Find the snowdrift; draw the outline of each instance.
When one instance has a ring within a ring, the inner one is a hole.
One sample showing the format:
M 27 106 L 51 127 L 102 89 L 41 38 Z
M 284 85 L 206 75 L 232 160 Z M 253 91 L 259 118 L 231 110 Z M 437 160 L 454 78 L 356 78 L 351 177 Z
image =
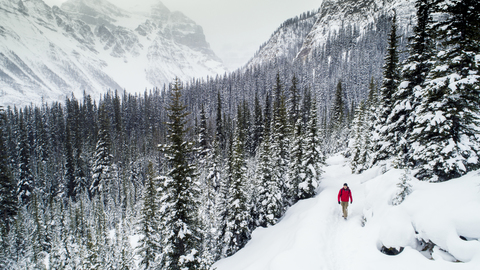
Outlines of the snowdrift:
M 258 228 L 253 233 L 252 240 L 241 250 L 234 255 L 219 261 L 212 268 L 219 270 L 264 270 L 321 269 L 325 270 L 420 269 L 452 270 L 457 269 L 480 269 L 480 171 L 472 172 L 460 178 L 440 183 L 420 182 L 406 171 L 381 167 L 373 168 L 359 175 L 353 175 L 345 159 L 339 155 L 327 160 L 327 165 L 316 197 L 301 201 L 289 209 L 283 219 L 277 225 L 267 228 Z M 344 182 L 349 183 L 353 197 L 353 203 L 349 208 L 349 218 L 345 221 L 341 216 L 341 208 L 337 201 L 337 195 Z M 401 202 L 396 199 L 401 189 L 399 185 L 403 179 L 407 179 L 406 183 L 410 186 L 410 194 Z

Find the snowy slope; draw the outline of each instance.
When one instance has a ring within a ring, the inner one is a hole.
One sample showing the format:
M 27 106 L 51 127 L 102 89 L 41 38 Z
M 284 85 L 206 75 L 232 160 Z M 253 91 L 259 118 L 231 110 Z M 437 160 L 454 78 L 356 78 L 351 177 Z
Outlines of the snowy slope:
M 289 209 L 283 219 L 273 227 L 256 229 L 250 242 L 235 255 L 219 261 L 213 266 L 218 270 L 263 270 L 320 269 L 324 270 L 423 269 L 443 269 L 447 270 L 464 269 L 480 269 L 480 172 L 473 172 L 461 178 L 442 183 L 433 183 L 421 182 L 414 179 L 410 181 L 413 192 L 399 205 L 393 205 L 392 201 L 398 191 L 397 184 L 404 173 L 400 170 L 391 169 L 382 175 L 382 168 L 373 168 L 360 175 L 352 175 L 346 161 L 340 155 L 327 160 L 328 165 L 325 169 L 318 195 L 314 198 L 301 201 Z M 344 220 L 341 216 L 341 210 L 337 202 L 337 193 L 345 181 L 352 189 L 353 203 L 349 208 L 349 220 Z M 382 246 L 398 248 L 404 247 L 403 253 L 393 256 L 380 252 Z
M 385 14 L 392 14 L 394 9 L 397 14 L 397 23 L 402 31 L 408 32 L 411 27 L 415 24 L 415 11 L 414 0 L 362 0 L 358 1 L 350 0 L 326 0 L 323 3 L 318 15 L 319 18 L 305 39 L 302 47 L 298 53 L 297 57 L 302 58 L 307 57 L 313 50 L 326 44 L 331 37 L 336 36 L 341 28 L 349 28 L 359 30 L 359 40 L 367 31 L 371 31 L 370 26 L 375 24 L 379 17 Z
M 84 91 L 97 98 L 108 89 L 126 90 L 130 92 L 138 92 L 153 87 L 163 87 L 164 83 L 169 83 L 177 76 L 183 80 L 227 72 L 220 59 L 214 54 L 206 40 L 201 27 L 179 12 L 171 12 L 159 1 L 152 6 L 138 8 L 135 12 L 123 10 L 105 0 L 69 0 L 60 7 L 50 7 L 41 0 L 0 0 L 0 70 L 0 105 L 23 105 L 45 101 L 62 101 L 73 93 L 76 97 L 81 97 Z
M 351 41 L 351 46 L 355 48 L 355 43 L 363 38 L 366 32 L 381 31 L 375 28 L 380 17 L 386 14 L 392 14 L 394 9 L 397 14 L 397 21 L 399 28 L 407 33 L 410 31 L 415 23 L 415 11 L 414 0 L 323 0 L 317 12 L 306 18 L 298 18 L 287 20 L 270 38 L 259 50 L 257 54 L 250 60 L 247 66 L 253 66 L 272 61 L 281 57 L 286 57 L 292 60 L 308 58 L 315 49 L 320 49 L 328 43 L 332 43 L 338 36 L 341 30 L 348 29 L 351 33 L 355 32 L 356 40 Z M 378 40 L 378 44 L 382 43 Z M 294 21 L 295 23 L 288 22 Z

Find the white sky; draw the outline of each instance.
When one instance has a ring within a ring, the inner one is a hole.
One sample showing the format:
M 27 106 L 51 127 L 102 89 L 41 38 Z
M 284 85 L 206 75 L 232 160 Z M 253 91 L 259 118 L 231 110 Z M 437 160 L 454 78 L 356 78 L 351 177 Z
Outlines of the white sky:
M 214 52 L 223 60 L 226 67 L 232 71 L 245 64 L 254 54 L 258 49 L 284 21 L 308 11 L 315 10 L 320 7 L 322 0 L 161 0 L 167 8 L 173 11 L 180 11 L 203 27 L 206 38 Z M 152 1 L 157 0 L 107 0 L 120 7 L 127 9 L 139 2 Z M 66 0 L 44 0 L 49 6 L 59 5 Z

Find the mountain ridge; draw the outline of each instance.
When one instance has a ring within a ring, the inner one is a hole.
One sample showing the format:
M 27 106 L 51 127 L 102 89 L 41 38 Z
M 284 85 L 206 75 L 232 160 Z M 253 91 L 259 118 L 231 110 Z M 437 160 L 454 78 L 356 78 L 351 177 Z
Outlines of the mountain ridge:
M 311 56 L 314 49 L 319 49 L 327 43 L 336 35 L 341 28 L 351 27 L 352 29 L 357 28 L 362 33 L 367 32 L 370 25 L 375 26 L 375 22 L 379 20 L 379 17 L 392 13 L 395 9 L 398 17 L 397 22 L 404 32 L 409 34 L 411 26 L 415 24 L 415 8 L 413 0 L 364 0 L 360 1 L 344 0 L 325 0 L 317 11 L 313 12 L 304 18 L 302 16 L 288 20 L 279 27 L 270 38 L 270 39 L 261 46 L 255 56 L 247 63 L 247 67 L 255 66 L 285 55 L 277 52 L 283 51 L 281 47 L 282 43 L 287 43 L 288 36 L 296 32 L 288 28 L 296 27 L 296 24 L 304 23 L 308 32 L 296 35 L 297 43 L 301 43 L 297 50 L 289 56 L 291 61 L 298 60 L 304 61 Z M 291 50 L 295 46 L 287 45 L 287 50 Z M 293 20 L 293 23 L 286 23 Z
M 0 15 L 4 18 L 0 24 L 0 88 L 1 106 L 15 105 L 19 106 L 46 101 L 62 101 L 69 95 L 82 96 L 84 92 L 96 98 L 108 89 L 127 90 L 131 92 L 139 92 L 146 88 L 159 87 L 169 83 L 176 77 L 186 81 L 195 77 L 212 76 L 227 71 L 220 60 L 211 49 L 205 38 L 201 27 L 180 12 L 170 12 L 160 1 L 148 12 L 128 12 L 104 0 L 70 0 L 59 6 L 50 7 L 41 0 L 1 0 Z

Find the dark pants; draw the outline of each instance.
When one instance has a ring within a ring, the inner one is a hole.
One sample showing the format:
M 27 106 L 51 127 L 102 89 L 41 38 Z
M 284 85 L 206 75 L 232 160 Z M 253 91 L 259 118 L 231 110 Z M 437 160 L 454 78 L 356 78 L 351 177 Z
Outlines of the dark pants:
M 347 210 L 349 203 L 348 201 L 342 201 L 341 204 L 342 208 L 343 216 L 344 217 L 346 218 L 348 215 L 348 208 Z

